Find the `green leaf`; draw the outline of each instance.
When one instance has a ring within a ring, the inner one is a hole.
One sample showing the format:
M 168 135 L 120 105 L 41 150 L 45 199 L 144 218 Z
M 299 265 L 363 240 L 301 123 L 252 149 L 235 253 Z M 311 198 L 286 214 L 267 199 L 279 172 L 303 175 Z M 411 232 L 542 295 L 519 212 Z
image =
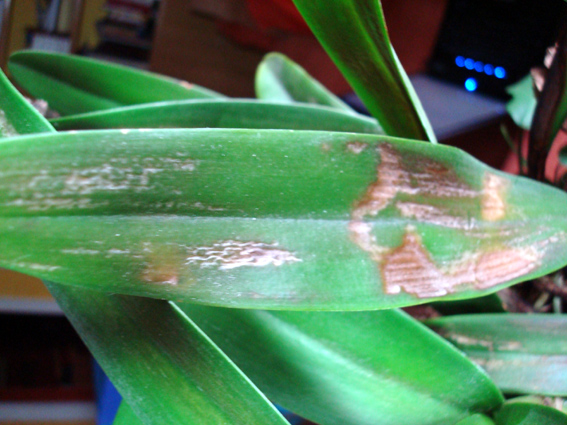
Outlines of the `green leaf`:
M 503 399 L 496 387 L 486 376 L 459 352 L 405 313 L 394 310 L 348 313 L 300 312 L 276 312 L 219 308 L 183 303 L 179 307 L 195 321 L 268 397 L 278 404 L 320 425 L 376 425 L 378 417 L 381 425 L 418 424 L 422 425 L 452 423 L 473 413 L 490 410 L 500 405 Z
M 537 103 L 533 86 L 533 80 L 530 74 L 528 75 L 516 83 L 506 88 L 507 93 L 511 95 L 512 99 L 507 103 L 506 108 L 511 117 L 518 126 L 526 130 L 530 129 Z
M 374 117 L 375 117 L 388 135 L 416 139 L 435 141 L 434 133 L 417 96 L 397 58 L 389 40 L 381 6 L 379 0 L 340 0 L 331 2 L 324 0 L 293 0 L 315 35 Z
M 348 310 L 388 308 L 441 300 L 477 297 L 563 267 L 567 261 L 566 226 L 567 194 L 552 187 L 493 170 L 454 148 L 371 135 L 327 132 L 205 129 L 195 130 L 111 130 L 31 136 L 0 142 L 0 265 L 54 281 L 122 293 L 229 306 L 264 308 Z
M 474 361 L 484 368 L 504 392 L 513 394 L 524 393 L 541 394 L 553 396 L 567 396 L 567 317 L 563 315 L 535 314 L 486 314 L 484 315 L 472 315 L 454 316 L 429 320 L 425 323 L 466 353 Z
M 567 415 L 555 409 L 545 406 L 527 403 L 506 403 L 495 415 L 494 420 L 496 425 L 563 425 L 567 424 Z
M 52 127 L 22 96 L 13 86 L 3 72 L 0 69 L 0 138 L 16 136 L 22 134 L 29 134 L 54 131 Z
M 251 128 L 341 131 L 378 134 L 383 133 L 375 120 L 361 115 L 348 114 L 326 107 L 296 104 L 290 105 L 249 100 L 221 100 L 215 99 L 166 102 L 147 104 L 70 116 L 53 120 L 52 123 L 58 130 L 116 128 L 172 128 L 176 127 L 187 128 Z
M 62 115 L 68 115 L 143 103 L 200 98 L 211 98 L 222 96 L 204 88 L 171 78 L 131 68 L 83 57 L 47 52 L 24 51 L 13 54 L 10 58 L 8 66 L 16 81 L 35 97 L 46 100 L 50 107 Z
M 294 103 L 299 102 L 322 105 L 340 109 L 346 112 L 354 113 L 353 109 L 340 99 L 328 90 L 320 83 L 312 77 L 300 66 L 282 54 L 276 53 L 270 53 L 264 57 L 263 61 L 259 65 L 256 72 L 255 85 L 256 94 L 259 99 L 288 103 Z
M 494 422 L 488 417 L 484 415 L 480 414 L 475 414 L 455 424 L 456 425 L 494 425 Z
M 143 425 L 143 423 L 138 417 L 132 409 L 126 402 L 122 401 L 119 408 L 115 418 L 112 425 Z
M 61 290 L 64 286 L 46 283 L 61 307 L 118 390 L 144 424 L 248 425 L 255 424 L 271 424 L 286 425 L 286 421 L 258 390 L 192 321 L 174 305 L 166 301 L 115 295 L 100 296 L 95 292 L 79 288 Z

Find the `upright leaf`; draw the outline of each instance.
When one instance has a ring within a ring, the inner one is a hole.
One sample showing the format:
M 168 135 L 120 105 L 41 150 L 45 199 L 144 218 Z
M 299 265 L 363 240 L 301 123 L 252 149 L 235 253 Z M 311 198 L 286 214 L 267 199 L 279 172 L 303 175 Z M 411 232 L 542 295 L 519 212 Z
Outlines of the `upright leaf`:
M 371 113 L 378 121 L 387 135 L 416 139 L 436 141 L 433 130 L 409 81 L 394 52 L 389 40 L 382 10 L 379 0 L 340 0 L 336 1 L 316 0 L 294 0 L 294 2 L 316 36 Z
M 496 425 L 567 425 L 567 415 L 555 409 L 549 407 L 536 404 L 526 403 L 506 403 L 496 414 L 494 420 Z
M 222 96 L 207 89 L 178 80 L 144 71 L 83 57 L 47 52 L 23 51 L 11 55 L 8 66 L 15 79 L 34 97 L 46 100 L 50 107 L 62 115 L 75 114 L 136 104 L 162 101 L 217 97 Z
M 53 128 L 21 95 L 13 86 L 0 69 L 0 138 L 16 136 L 22 134 L 29 134 L 47 132 L 54 132 Z
M 199 100 L 164 102 L 132 106 L 70 116 L 51 121 L 58 130 L 83 129 L 128 128 L 252 128 L 339 131 L 378 134 L 383 133 L 376 120 L 359 115 L 349 114 L 326 107 L 297 104 L 291 105 L 250 100 Z
M 567 263 L 567 194 L 552 187 L 492 170 L 454 148 L 371 135 L 327 132 L 205 129 L 197 130 L 91 131 L 6 139 L 0 145 L 0 265 L 56 281 L 115 292 L 228 306 L 287 309 L 362 310 L 417 304 L 443 299 L 462 299 L 487 294 L 523 280 L 551 272 Z
M 445 317 L 430 320 L 425 323 L 466 353 L 474 361 L 484 368 L 503 391 L 513 394 L 524 393 L 541 394 L 553 396 L 567 396 L 567 319 L 564 315 L 510 314 L 483 314 Z
M 546 160 L 551 146 L 567 117 L 567 27 L 564 26 L 558 42 L 555 56 L 547 73 L 544 86 L 538 100 L 530 130 L 530 140 L 528 154 L 528 175 L 534 179 L 544 180 Z
M 282 54 L 276 53 L 269 53 L 259 65 L 256 72 L 255 85 L 256 94 L 259 99 L 288 103 L 302 102 L 306 103 L 323 105 L 340 109 L 346 112 L 354 113 L 353 109 L 332 93 L 316 80 L 312 77 L 300 66 Z
M 269 402 L 201 330 L 174 305 L 165 301 L 116 295 L 98 296 L 97 292 L 46 283 L 48 287 L 58 300 L 59 304 L 98 361 L 134 412 L 145 425 L 176 425 L 180 424 L 217 425 L 288 424 Z
M 498 407 L 502 401 L 502 396 L 488 377 L 450 345 L 443 341 L 405 313 L 395 310 L 349 313 L 279 312 L 217 308 L 185 303 L 180 306 L 259 387 L 274 402 L 320 425 L 376 425 L 378 417 L 381 425 L 419 425 L 453 423 L 475 412 L 483 412 Z

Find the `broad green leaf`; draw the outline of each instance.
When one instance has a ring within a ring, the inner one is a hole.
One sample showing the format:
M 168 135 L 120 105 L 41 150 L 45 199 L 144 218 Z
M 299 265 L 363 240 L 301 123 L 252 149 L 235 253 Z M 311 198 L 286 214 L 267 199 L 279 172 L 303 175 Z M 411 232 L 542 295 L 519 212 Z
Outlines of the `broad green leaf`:
M 70 116 L 53 120 L 52 123 L 58 130 L 120 128 L 134 128 L 138 127 L 151 128 L 251 128 L 342 131 L 379 134 L 383 132 L 375 120 L 361 115 L 348 114 L 326 107 L 296 104 L 290 105 L 249 100 L 198 100 L 167 102 L 140 105 Z
M 143 423 L 138 417 L 132 409 L 126 402 L 122 401 L 119 408 L 115 418 L 112 425 L 143 425 Z
M 0 145 L 0 265 L 50 280 L 121 293 L 228 306 L 263 308 L 349 310 L 389 308 L 439 300 L 472 298 L 491 293 L 511 284 L 551 272 L 567 263 L 566 225 L 567 194 L 552 187 L 490 169 L 458 149 L 373 135 L 325 132 L 203 129 L 173 129 L 165 130 L 117 130 L 74 132 L 6 139 Z
M 219 349 L 176 307 L 166 302 L 126 296 L 114 296 L 99 292 L 47 282 L 48 288 L 100 363 L 146 425 L 180 424 L 244 424 L 288 424 L 265 398 Z M 54 131 L 52 127 L 17 93 L 0 71 L 0 109 L 9 109 L 10 113 L 3 124 L 21 131 Z M 134 413 L 122 410 L 129 425 L 137 423 L 132 421 Z M 24 138 L 11 138 L 15 144 Z
M 506 91 L 512 96 L 512 99 L 507 103 L 506 108 L 511 117 L 518 126 L 526 130 L 530 129 L 537 103 L 534 91 L 532 75 L 528 75 L 511 86 L 507 87 Z
M 480 414 L 475 414 L 455 424 L 456 425 L 494 425 L 494 422 L 488 417 L 484 415 Z M 117 425 L 116 422 L 115 425 Z
M 276 312 L 219 308 L 184 303 L 179 306 L 244 372 L 274 402 L 316 423 L 323 425 L 376 425 L 378 418 L 381 425 L 452 424 L 472 413 L 490 410 L 499 406 L 503 398 L 489 378 L 459 352 L 405 313 L 394 310 L 346 313 L 312 312 Z
M 320 83 L 312 77 L 300 66 L 284 55 L 277 53 L 269 53 L 259 65 L 257 69 L 255 81 L 255 88 L 256 94 L 259 99 L 289 103 L 294 103 L 299 102 L 322 105 L 337 108 L 347 112 L 354 113 L 353 109 L 340 99 L 328 90 Z
M 275 408 L 193 322 L 173 304 L 166 301 L 116 295 L 98 296 L 98 293 L 80 288 L 61 290 L 63 286 L 46 283 L 61 307 L 118 390 L 144 424 L 160 425 L 171 424 L 219 425 L 288 424 Z
M 316 36 L 370 112 L 378 121 L 387 135 L 416 139 L 436 141 L 433 131 L 414 90 L 398 60 L 389 40 L 382 10 L 379 0 L 339 0 L 330 2 L 325 0 L 294 0 L 295 4 Z
M 487 314 L 483 315 L 472 315 L 454 316 L 429 320 L 425 323 L 466 353 L 474 361 L 484 368 L 503 391 L 511 394 L 526 393 L 561 396 L 567 395 L 567 317 L 563 315 L 537 314 Z
M 549 407 L 536 404 L 526 403 L 506 403 L 495 415 L 494 420 L 496 425 L 563 425 L 567 424 L 567 415 L 555 409 Z
M 152 73 L 88 58 L 48 52 L 24 51 L 13 54 L 10 58 L 8 68 L 18 83 L 24 87 L 34 97 L 46 100 L 50 107 L 62 115 L 68 115 L 143 103 L 200 98 L 212 98 L 221 96 L 213 91 L 182 81 Z

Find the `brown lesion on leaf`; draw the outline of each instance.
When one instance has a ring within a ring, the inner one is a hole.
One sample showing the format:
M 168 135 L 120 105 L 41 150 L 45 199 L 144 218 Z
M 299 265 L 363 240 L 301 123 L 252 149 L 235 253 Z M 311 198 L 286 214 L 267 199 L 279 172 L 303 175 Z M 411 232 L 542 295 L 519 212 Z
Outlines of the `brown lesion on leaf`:
M 481 214 L 483 219 L 487 221 L 496 221 L 502 219 L 506 214 L 505 192 L 508 185 L 506 180 L 500 177 L 490 173 L 487 173 L 484 180 L 481 202 Z
M 475 289 L 487 289 L 504 282 L 510 281 L 534 270 L 542 254 L 532 247 L 518 248 L 502 247 L 490 250 L 464 254 L 461 259 L 440 266 L 436 263 L 424 246 L 419 235 L 411 228 L 407 228 L 402 244 L 384 255 L 380 263 L 384 287 L 384 291 L 388 294 L 396 294 L 402 291 L 423 298 L 442 296 L 456 292 L 462 285 L 471 286 Z
M 378 266 L 381 273 L 385 294 L 397 294 L 403 292 L 424 298 L 444 296 L 465 288 L 487 289 L 529 273 L 537 267 L 543 254 L 542 250 L 536 247 L 514 248 L 495 243 L 465 254 L 461 258 L 440 264 L 436 262 L 423 244 L 420 236 L 412 225 L 407 227 L 400 246 L 393 248 L 380 246 L 372 232 L 372 224 L 365 221 L 366 217 L 376 216 L 390 205 L 394 206 L 400 217 L 413 219 L 417 223 L 425 223 L 470 232 L 478 227 L 479 221 L 495 221 L 503 219 L 507 213 L 505 197 L 508 184 L 506 180 L 487 172 L 481 188 L 477 189 L 462 181 L 456 173 L 441 163 L 429 158 L 403 158 L 390 144 L 384 144 L 379 147 L 381 160 L 377 168 L 377 180 L 369 186 L 361 200 L 354 207 L 348 229 L 352 241 L 369 255 Z M 464 202 L 476 209 L 478 218 L 466 208 L 460 208 Z

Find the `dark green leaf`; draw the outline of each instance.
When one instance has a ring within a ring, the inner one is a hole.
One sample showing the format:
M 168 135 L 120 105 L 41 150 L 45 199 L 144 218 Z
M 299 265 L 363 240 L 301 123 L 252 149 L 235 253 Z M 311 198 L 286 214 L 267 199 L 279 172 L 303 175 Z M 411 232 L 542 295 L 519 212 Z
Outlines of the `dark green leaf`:
M 405 313 L 395 310 L 348 313 L 297 312 L 275 312 L 207 307 L 185 303 L 180 306 L 259 387 L 273 401 L 321 425 L 376 425 L 378 417 L 380 425 L 451 424 L 475 412 L 493 409 L 502 402 L 502 397 L 492 382 L 477 368 L 460 353 Z
M 260 64 L 256 73 L 255 86 L 256 94 L 259 99 L 289 103 L 299 102 L 323 105 L 340 109 L 347 112 L 354 113 L 353 109 L 332 93 L 312 77 L 300 66 L 282 54 L 276 53 L 269 53 Z
M 544 180 L 547 157 L 552 144 L 567 118 L 567 31 L 564 27 L 557 43 L 556 53 L 549 69 L 546 73 L 544 86 L 538 100 L 531 127 L 528 154 L 528 176 L 540 180 Z
M 530 129 L 537 103 L 534 91 L 532 75 L 528 75 L 518 82 L 506 88 L 506 90 L 513 98 L 507 103 L 506 108 L 511 117 L 518 126 L 526 130 Z
M 477 297 L 564 266 L 567 261 L 567 194 L 552 187 L 492 170 L 454 148 L 371 135 L 298 131 L 176 129 L 172 130 L 91 131 L 6 139 L 0 146 L 0 265 L 51 280 L 129 294 L 182 299 L 228 306 L 297 309 L 374 309 L 423 303 L 433 300 Z
M 286 421 L 266 399 L 205 334 L 174 305 L 165 301 L 117 295 L 98 296 L 98 292 L 46 283 L 61 307 L 118 390 L 144 424 L 166 425 L 191 424 L 200 425 L 271 424 L 286 425 Z
M 163 101 L 219 97 L 220 95 L 204 88 L 171 78 L 131 68 L 87 58 L 48 52 L 21 51 L 11 56 L 8 66 L 15 79 L 33 96 L 48 101 L 50 107 L 62 115 L 75 114 L 136 104 Z
M 563 425 L 567 424 L 567 415 L 555 409 L 537 404 L 523 403 L 506 403 L 496 414 L 494 420 L 496 425 Z
M 330 2 L 326 0 L 293 0 L 315 35 L 374 117 L 388 135 L 416 139 L 435 141 L 435 136 L 419 100 L 396 56 L 390 43 L 381 6 L 379 0 L 340 0 Z
M 464 300 L 442 302 L 438 302 L 431 304 L 435 309 L 443 315 L 469 314 L 484 313 L 502 313 L 506 312 L 502 302 L 498 294 L 491 294 L 486 296 Z
M 454 316 L 429 320 L 427 324 L 462 350 L 474 361 L 483 367 L 503 391 L 514 394 L 527 393 L 561 396 L 567 395 L 567 317 L 563 315 L 537 314 L 485 314 L 487 315 Z
M 494 425 L 494 422 L 488 417 L 484 415 L 480 414 L 475 414 L 461 421 L 454 425 Z
M 375 120 L 361 115 L 348 114 L 338 110 L 325 107 L 298 104 L 290 105 L 249 100 L 196 100 L 154 103 L 114 109 L 79 115 L 75 115 L 53 120 L 52 123 L 58 130 L 118 128 L 176 128 L 253 128 L 339 131 L 380 134 L 382 131 Z

